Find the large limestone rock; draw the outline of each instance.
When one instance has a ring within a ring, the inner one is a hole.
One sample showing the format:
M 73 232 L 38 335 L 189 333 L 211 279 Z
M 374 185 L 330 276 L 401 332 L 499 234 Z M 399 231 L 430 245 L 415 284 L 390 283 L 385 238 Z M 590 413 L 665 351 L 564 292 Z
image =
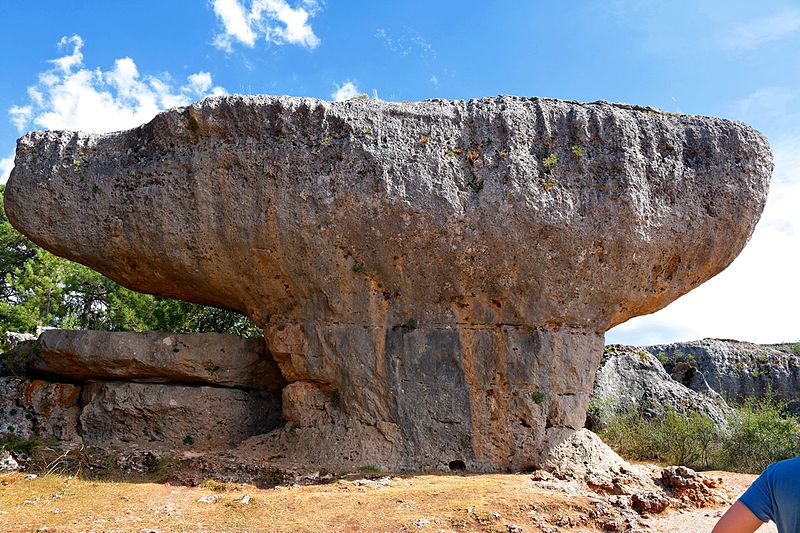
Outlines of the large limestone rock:
M 163 382 L 179 382 L 271 391 L 279 394 L 286 382 L 274 360 L 267 351 L 263 338 L 244 338 L 213 333 L 180 334 L 152 332 L 143 333 L 63 330 L 53 329 L 44 331 L 38 339 L 38 350 L 28 358 L 26 374 L 50 378 L 56 378 L 82 382 L 90 379 Z
M 337 469 L 370 464 L 395 468 L 446 468 L 449 463 L 484 469 L 520 468 L 541 462 L 545 445 L 582 427 L 605 330 L 631 317 L 657 310 L 725 268 L 745 245 L 764 205 L 772 163 L 766 139 L 744 124 L 711 118 L 673 115 L 627 105 L 502 97 L 463 102 L 438 100 L 400 104 L 360 100 L 336 103 L 296 98 L 232 95 L 165 112 L 141 128 L 103 136 L 69 132 L 32 132 L 20 140 L 4 203 L 11 223 L 49 250 L 86 264 L 134 289 L 243 311 L 264 329 L 268 347 L 289 384 L 283 391 L 285 427 L 246 444 Z

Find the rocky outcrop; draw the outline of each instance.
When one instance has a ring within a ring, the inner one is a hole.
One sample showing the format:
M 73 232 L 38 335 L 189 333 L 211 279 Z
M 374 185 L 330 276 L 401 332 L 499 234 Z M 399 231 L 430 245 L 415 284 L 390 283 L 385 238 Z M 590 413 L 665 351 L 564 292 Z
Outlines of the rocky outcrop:
M 666 370 L 678 381 L 695 390 L 706 392 L 709 388 L 727 399 L 739 403 L 748 398 L 762 398 L 767 396 L 786 402 L 797 411 L 800 407 L 800 343 L 764 345 L 731 340 L 705 339 L 698 341 L 650 346 L 643 348 L 663 361 Z
M 535 471 L 531 477 L 538 487 L 551 489 L 560 488 L 566 492 L 595 498 L 612 495 L 607 501 L 622 510 L 635 511 L 627 516 L 634 522 L 638 519 L 636 513 L 643 516 L 662 513 L 668 508 L 702 507 L 730 503 L 732 494 L 722 484 L 722 479 L 709 477 L 683 466 L 672 466 L 663 468 L 647 464 L 632 464 L 625 461 L 590 431 L 584 429 L 574 433 L 551 448 L 546 461 L 541 465 L 544 471 Z M 585 485 L 590 491 L 581 493 L 581 485 Z M 615 528 L 610 530 L 632 530 Z
M 79 433 L 78 422 L 80 411 L 80 388 L 71 384 L 46 382 L 41 380 L 32 380 L 21 377 L 8 376 L 0 378 L 0 435 L 4 435 L 8 439 L 18 439 L 24 441 L 44 441 L 52 445 L 55 440 L 61 447 L 74 448 L 81 445 L 82 440 Z
M 263 338 L 244 338 L 214 333 L 190 334 L 53 330 L 44 331 L 40 336 L 36 354 L 28 359 L 26 374 L 71 381 L 102 380 L 140 381 L 203 384 L 268 391 L 279 394 L 286 383 L 276 363 L 267 351 Z
M 174 450 L 187 449 L 222 449 L 232 447 L 248 437 L 268 432 L 282 423 L 279 399 L 268 393 L 205 386 L 197 387 L 174 385 L 110 382 L 94 382 L 84 386 L 80 419 L 83 438 L 86 444 L 107 448 L 126 449 L 135 448 L 147 450 L 160 449 Z
M 700 413 L 710 418 L 720 426 L 727 426 L 726 418 L 730 410 L 720 395 L 712 391 L 706 395 L 691 389 L 674 379 L 667 373 L 659 360 L 645 349 L 630 346 L 612 345 L 605 348 L 603 359 L 596 375 L 592 396 L 592 400 L 602 413 L 637 411 L 648 417 L 659 417 L 665 415 L 667 408 L 679 413 Z M 594 420 L 590 418 L 588 427 L 594 427 L 602 423 L 600 419 Z
M 104 450 L 122 451 L 227 449 L 252 436 L 266 433 L 282 424 L 281 395 L 285 381 L 265 346 L 263 338 L 244 338 L 213 333 L 176 334 L 81 331 L 49 329 L 33 340 L 25 340 L 1 358 L 6 364 L 0 371 L 14 376 L 0 377 L 0 422 L 7 439 L 45 442 L 58 448 L 74 448 L 81 443 Z M 47 381 L 31 377 L 47 377 Z
M 288 383 L 282 394 L 286 426 L 258 439 L 268 456 L 279 454 L 336 469 L 370 464 L 390 468 L 444 468 L 461 463 L 472 469 L 523 468 L 541 461 L 545 444 L 581 429 L 606 330 L 630 317 L 657 310 L 725 268 L 745 245 L 763 208 L 772 162 L 765 138 L 744 124 L 713 118 L 673 115 L 627 105 L 502 97 L 465 102 L 437 100 L 404 104 L 365 100 L 334 103 L 288 97 L 232 96 L 209 99 L 161 114 L 141 128 L 107 135 L 35 131 L 19 140 L 14 169 L 6 189 L 5 207 L 12 224 L 45 248 L 88 265 L 133 289 L 243 311 L 264 329 L 267 345 Z

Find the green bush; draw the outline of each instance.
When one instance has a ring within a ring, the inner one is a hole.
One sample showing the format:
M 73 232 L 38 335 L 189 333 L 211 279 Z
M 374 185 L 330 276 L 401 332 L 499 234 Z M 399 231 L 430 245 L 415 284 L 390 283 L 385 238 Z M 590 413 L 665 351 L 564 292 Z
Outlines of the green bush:
M 17 453 L 31 454 L 40 444 L 38 440 L 29 440 L 18 437 L 11 432 L 6 432 L 0 436 L 0 451 L 7 451 Z
M 603 403 L 589 404 L 593 419 L 604 421 L 596 429 L 602 439 L 621 455 L 632 459 L 682 465 L 700 469 L 716 468 L 757 474 L 773 462 L 800 455 L 800 420 L 786 412 L 785 405 L 767 398 L 758 400 L 752 399 L 733 409 L 726 429 L 720 429 L 713 420 L 698 412 L 685 414 L 669 409 L 660 417 L 647 417 L 637 410 L 624 412 L 602 411 Z
M 621 455 L 639 460 L 661 460 L 659 451 L 663 441 L 663 435 L 657 422 L 646 418 L 640 412 L 631 411 L 611 415 L 604 428 L 599 433 L 602 439 Z
M 713 420 L 699 413 L 683 414 L 669 408 L 662 418 L 648 418 L 636 410 L 612 415 L 599 434 L 613 449 L 624 456 L 640 460 L 645 460 L 684 465 L 699 468 L 709 468 L 714 462 L 719 453 L 721 437 Z
M 800 454 L 800 425 L 796 417 L 785 412 L 785 404 L 767 399 L 750 399 L 737 409 L 729 421 L 729 432 L 724 442 L 724 452 L 721 466 L 738 471 L 752 473 L 759 473 L 771 463 L 792 457 Z

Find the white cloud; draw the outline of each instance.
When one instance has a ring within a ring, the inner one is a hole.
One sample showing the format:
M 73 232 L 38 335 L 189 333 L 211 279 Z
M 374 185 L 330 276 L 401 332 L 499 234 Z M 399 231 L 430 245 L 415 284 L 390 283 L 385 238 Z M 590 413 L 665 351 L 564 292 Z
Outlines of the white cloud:
M 336 85 L 337 89 L 331 94 L 331 98 L 335 101 L 342 101 L 347 100 L 359 95 L 360 93 L 356 85 L 352 82 L 348 80 L 342 86 Z
M 734 28 L 732 32 L 723 39 L 723 46 L 730 49 L 753 49 L 765 43 L 778 40 L 787 36 L 800 29 L 800 10 L 793 8 L 789 8 L 780 13 L 753 19 Z
M 5 158 L 0 158 L 0 184 L 6 183 L 10 175 L 10 173 L 14 165 L 14 156 L 13 154 Z
M 704 337 L 729 338 L 765 343 L 800 340 L 800 328 L 797 321 L 797 306 L 800 301 L 800 284 L 797 273 L 800 262 L 800 179 L 800 135 L 773 144 L 775 167 L 768 202 L 751 241 L 730 267 L 714 278 L 655 314 L 636 318 L 611 330 L 607 336 L 607 341 L 635 344 L 649 344 L 697 339 Z
M 89 69 L 84 66 L 82 53 L 83 41 L 78 35 L 67 38 L 62 38 L 59 47 L 73 47 L 66 56 L 51 60 L 53 68 L 40 74 L 38 83 L 28 89 L 29 103 L 13 106 L 9 110 L 11 122 L 21 132 L 31 127 L 50 129 L 68 129 L 92 132 L 106 132 L 129 128 L 147 122 L 163 109 L 188 104 L 197 99 L 210 95 L 225 94 L 224 88 L 213 86 L 211 75 L 206 72 L 199 72 L 189 76 L 186 84 L 174 89 L 168 74 L 161 77 L 141 75 L 135 62 L 129 57 L 117 59 L 110 70 L 104 71 L 99 68 Z
M 435 75 L 431 75 L 430 80 L 430 81 L 433 86 L 438 88 L 439 86 L 439 81 L 437 76 Z
M 252 28 L 244 9 L 237 0 L 214 0 L 213 4 L 213 8 L 217 16 L 221 21 L 226 32 L 217 36 L 217 46 L 230 51 L 231 43 L 231 37 L 250 47 L 254 46 L 256 35 Z
M 189 86 L 193 92 L 204 93 L 211 89 L 213 84 L 211 75 L 207 72 L 199 72 L 188 76 Z
M 17 130 L 19 131 L 23 130 L 32 117 L 33 112 L 33 108 L 31 105 L 23 106 L 18 106 L 14 105 L 9 110 L 10 120 Z
M 82 49 L 84 42 L 82 38 L 76 34 L 70 37 L 63 36 L 58 43 L 59 48 L 65 48 L 71 44 L 73 48 L 72 54 L 51 60 L 49 61 L 57 66 L 55 67 L 62 72 L 68 72 L 74 67 L 82 64 L 83 58 Z
M 266 40 L 276 44 L 295 44 L 314 49 L 320 42 L 309 23 L 309 18 L 315 15 L 318 7 L 316 1 L 306 0 L 302 3 L 305 7 L 292 7 L 284 0 L 251 0 L 247 9 L 247 0 L 242 3 L 238 0 L 213 0 L 213 8 L 223 27 L 223 32 L 215 36 L 214 45 L 228 52 L 232 51 L 233 42 L 237 41 L 249 47 L 253 47 L 259 34 Z

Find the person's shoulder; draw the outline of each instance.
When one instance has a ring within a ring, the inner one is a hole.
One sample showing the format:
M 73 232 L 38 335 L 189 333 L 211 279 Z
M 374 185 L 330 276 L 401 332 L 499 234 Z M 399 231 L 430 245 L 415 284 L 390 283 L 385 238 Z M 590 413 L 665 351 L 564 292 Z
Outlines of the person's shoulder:
M 761 476 L 771 481 L 779 481 L 785 482 L 790 481 L 795 484 L 800 483 L 800 457 L 796 457 L 770 464 Z

